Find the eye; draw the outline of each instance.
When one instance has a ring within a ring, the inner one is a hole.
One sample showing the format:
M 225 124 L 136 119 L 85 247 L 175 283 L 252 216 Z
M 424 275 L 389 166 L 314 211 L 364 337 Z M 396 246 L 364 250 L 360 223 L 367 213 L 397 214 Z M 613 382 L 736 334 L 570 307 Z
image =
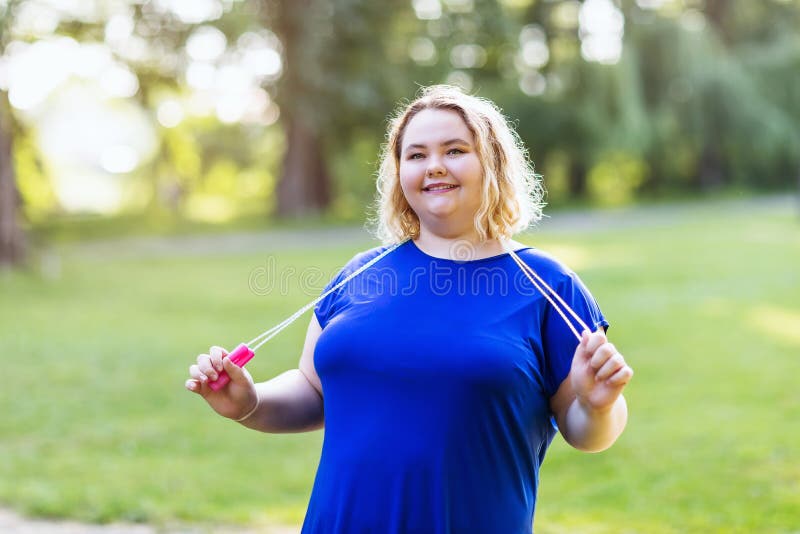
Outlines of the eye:
M 408 155 L 407 159 L 412 160 L 416 159 L 420 159 L 424 157 L 424 154 L 417 152 L 418 153 L 413 153 L 409 155 Z
M 462 154 L 464 153 L 464 151 L 458 148 L 451 148 L 451 149 L 447 151 L 448 156 L 449 155 L 453 155 Z

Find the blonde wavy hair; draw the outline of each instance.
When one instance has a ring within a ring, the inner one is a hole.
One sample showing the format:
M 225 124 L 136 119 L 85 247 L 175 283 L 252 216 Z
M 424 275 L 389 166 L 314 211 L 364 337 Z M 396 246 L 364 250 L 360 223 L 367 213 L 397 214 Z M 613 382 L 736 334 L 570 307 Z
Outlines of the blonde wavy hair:
M 435 85 L 421 89 L 418 97 L 409 104 L 401 107 L 389 123 L 377 178 L 377 197 L 376 216 L 373 222 L 375 232 L 384 243 L 399 242 L 409 238 L 416 239 L 421 231 L 419 218 L 408 203 L 401 188 L 399 176 L 401 146 L 407 125 L 416 114 L 425 109 L 444 109 L 458 113 L 474 137 L 478 157 L 483 167 L 482 202 L 474 218 L 475 230 L 482 241 L 493 239 L 509 239 L 514 234 L 525 229 L 541 218 L 543 203 L 543 189 L 540 178 L 534 171 L 519 137 L 497 106 L 489 100 L 466 94 L 456 87 L 444 85 Z

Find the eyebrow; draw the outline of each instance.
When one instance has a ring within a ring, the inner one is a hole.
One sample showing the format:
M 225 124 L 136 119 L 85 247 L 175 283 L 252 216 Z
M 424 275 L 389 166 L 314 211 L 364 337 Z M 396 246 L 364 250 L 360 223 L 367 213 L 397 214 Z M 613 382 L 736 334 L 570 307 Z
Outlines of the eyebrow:
M 446 141 L 440 144 L 440 146 L 445 146 L 454 144 L 458 144 L 469 145 L 470 143 L 460 138 L 455 138 Z M 406 147 L 405 151 L 413 148 L 416 149 L 423 149 L 428 147 L 423 144 L 411 144 Z

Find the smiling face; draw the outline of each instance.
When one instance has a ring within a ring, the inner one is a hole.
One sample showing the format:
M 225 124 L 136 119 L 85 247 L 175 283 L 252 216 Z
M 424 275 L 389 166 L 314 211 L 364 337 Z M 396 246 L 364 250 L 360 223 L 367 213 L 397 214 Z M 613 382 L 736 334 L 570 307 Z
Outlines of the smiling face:
M 442 237 L 453 237 L 466 236 L 474 232 L 474 217 L 481 204 L 483 170 L 473 135 L 458 113 L 452 110 L 428 108 L 418 112 L 408 123 L 403 134 L 400 156 L 399 174 L 401 187 L 407 201 L 420 220 L 421 230 L 430 231 Z

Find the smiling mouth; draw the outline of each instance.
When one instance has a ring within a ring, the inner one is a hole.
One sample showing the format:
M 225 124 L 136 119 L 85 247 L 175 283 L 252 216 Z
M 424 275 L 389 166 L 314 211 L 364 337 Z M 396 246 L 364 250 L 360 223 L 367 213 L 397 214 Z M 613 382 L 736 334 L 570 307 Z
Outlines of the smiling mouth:
M 450 184 L 433 184 L 424 188 L 421 190 L 428 192 L 439 192 L 446 191 L 458 188 L 458 185 Z

